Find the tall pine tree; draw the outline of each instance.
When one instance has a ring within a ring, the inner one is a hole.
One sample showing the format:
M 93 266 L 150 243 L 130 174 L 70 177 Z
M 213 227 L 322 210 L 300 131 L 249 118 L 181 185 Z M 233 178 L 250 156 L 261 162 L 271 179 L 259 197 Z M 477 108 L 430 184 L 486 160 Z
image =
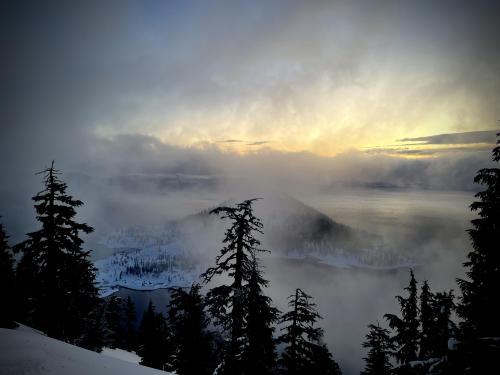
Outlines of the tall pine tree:
M 269 282 L 263 278 L 256 256 L 254 257 L 252 265 L 251 276 L 246 288 L 246 302 L 247 312 L 245 334 L 247 341 L 243 354 L 243 373 L 247 375 L 268 375 L 274 372 L 276 365 L 276 348 L 275 341 L 273 337 L 274 331 L 274 323 L 279 319 L 279 310 L 272 306 L 272 299 L 263 293 L 263 288 L 267 287 Z
M 140 364 L 150 367 L 162 370 L 170 371 L 172 367 L 171 363 L 173 350 L 171 332 L 164 317 L 161 313 L 157 313 L 155 307 L 150 300 L 147 310 L 144 312 L 139 329 L 139 343 L 137 353 L 141 358 Z
M 410 283 L 405 289 L 408 293 L 408 297 L 396 296 L 401 308 L 401 317 L 391 314 L 385 314 L 384 317 L 388 320 L 390 328 L 397 330 L 393 339 L 396 345 L 396 350 L 394 355 L 399 364 L 405 365 L 412 361 L 417 360 L 419 345 L 419 331 L 417 283 L 412 270 L 410 270 Z
M 215 366 L 215 354 L 213 351 L 212 336 L 207 329 L 209 322 L 204 310 L 204 302 L 198 284 L 193 284 L 189 290 L 185 290 L 181 288 L 176 288 L 172 289 L 171 298 L 169 304 L 169 321 L 172 328 L 174 352 L 172 364 L 175 371 L 178 375 L 208 375 L 212 374 Z
M 286 324 L 282 329 L 286 332 L 278 338 L 279 342 L 286 344 L 286 346 L 279 361 L 281 373 L 289 375 L 303 375 L 312 374 L 321 375 L 340 374 L 340 370 L 338 366 L 331 356 L 325 345 L 321 343 L 323 332 L 321 328 L 316 327 L 316 323 L 321 317 L 315 309 L 316 305 L 310 301 L 312 297 L 301 290 L 297 288 L 294 294 L 290 296 L 288 305 L 290 310 L 281 316 L 280 322 Z
M 234 207 L 218 207 L 212 210 L 210 214 L 220 214 L 222 219 L 229 219 L 231 223 L 225 234 L 223 242 L 225 245 L 216 259 L 216 265 L 208 269 L 202 276 L 206 284 L 216 275 L 226 274 L 231 280 L 230 285 L 222 285 L 212 288 L 207 295 L 207 302 L 209 310 L 216 320 L 217 324 L 223 327 L 230 337 L 223 355 L 223 362 L 218 369 L 218 373 L 235 375 L 243 373 L 242 361 L 243 353 L 246 342 L 244 335 L 246 309 L 245 304 L 245 287 L 252 277 L 252 260 L 257 252 L 266 251 L 259 248 L 261 242 L 254 236 L 255 232 L 262 233 L 262 223 L 253 213 L 253 203 L 258 199 L 252 199 L 241 202 Z
M 94 323 L 88 321 L 92 311 L 100 303 L 94 281 L 94 268 L 89 259 L 89 251 L 82 250 L 83 240 L 79 237 L 81 232 L 88 233 L 94 231 L 89 225 L 75 222 L 76 211 L 83 203 L 67 194 L 67 186 L 59 177 L 60 172 L 55 169 L 53 161 L 51 167 L 43 171 L 44 189 L 33 197 L 38 220 L 43 227 L 35 232 L 28 233 L 28 239 L 13 248 L 17 251 L 21 251 L 23 255 L 17 270 L 24 310 L 22 314 L 27 321 L 50 336 L 76 343 L 81 340 L 87 328 Z
M 2 223 L 0 223 L 0 294 L 3 302 L 0 308 L 0 327 L 5 328 L 15 328 L 17 325 L 14 320 L 15 312 L 15 294 L 14 287 L 15 289 L 14 278 L 14 260 L 8 242 L 8 237 L 5 231 Z
M 486 168 L 479 170 L 474 180 L 475 183 L 485 186 L 485 190 L 474 195 L 478 200 L 471 204 L 471 210 L 477 212 L 478 217 L 471 221 L 472 227 L 468 232 L 471 240 L 473 249 L 468 255 L 468 261 L 463 264 L 467 269 L 467 279 L 459 279 L 458 283 L 463 295 L 457 310 L 459 315 L 464 320 L 461 325 L 463 349 L 465 353 L 466 362 L 463 366 L 470 369 L 471 373 L 487 373 L 488 367 L 497 366 L 497 360 L 500 353 L 500 301 L 499 297 L 500 273 L 500 168 Z M 492 153 L 492 160 L 497 164 L 500 160 L 500 133 L 497 133 L 497 144 Z
M 361 372 L 361 375 L 391 375 L 393 366 L 390 361 L 390 357 L 395 347 L 390 337 L 390 333 L 387 329 L 383 328 L 377 323 L 377 325 L 371 324 L 368 327 L 370 331 L 366 336 L 366 340 L 363 344 L 363 347 L 369 349 L 368 356 L 364 358 L 366 363 L 364 371 Z
M 136 312 L 136 308 L 134 303 L 130 296 L 128 296 L 125 305 L 125 349 L 128 351 L 135 351 L 137 344 L 137 334 L 135 324 L 137 317 Z
M 420 321 L 421 325 L 419 359 L 425 359 L 431 357 L 433 353 L 434 341 L 435 318 L 433 308 L 434 300 L 434 296 L 431 291 L 427 279 L 422 286 L 420 296 Z
M 125 329 L 123 319 L 124 312 L 122 304 L 122 299 L 116 296 L 110 296 L 107 300 L 105 304 L 105 315 L 107 326 L 107 335 L 106 339 L 108 347 L 113 348 L 125 348 L 124 337 Z

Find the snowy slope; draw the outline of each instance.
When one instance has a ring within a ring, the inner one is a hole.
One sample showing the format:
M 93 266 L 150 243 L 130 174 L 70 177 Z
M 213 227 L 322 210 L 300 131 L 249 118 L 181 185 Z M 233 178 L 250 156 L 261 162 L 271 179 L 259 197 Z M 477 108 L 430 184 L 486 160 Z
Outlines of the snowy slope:
M 90 374 L 95 375 L 167 375 L 171 373 L 156 370 L 126 361 L 90 351 L 47 337 L 35 331 L 25 328 L 16 330 L 0 329 L 0 374 L 5 375 L 39 375 L 86 375 Z

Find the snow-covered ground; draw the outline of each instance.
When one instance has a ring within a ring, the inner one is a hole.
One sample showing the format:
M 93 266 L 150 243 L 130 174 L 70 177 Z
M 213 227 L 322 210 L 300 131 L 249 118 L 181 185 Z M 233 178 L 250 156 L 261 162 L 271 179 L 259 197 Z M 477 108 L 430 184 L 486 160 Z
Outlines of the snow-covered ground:
M 116 292 L 120 286 L 136 290 L 151 290 L 172 287 L 187 287 L 197 280 L 199 276 L 203 271 L 193 260 L 190 256 L 185 254 L 176 242 L 166 244 L 145 244 L 142 248 L 122 247 L 114 254 L 107 258 L 96 261 L 95 266 L 97 270 L 96 279 L 102 298 Z
M 109 348 L 103 348 L 101 354 L 109 357 L 119 359 L 128 362 L 136 364 L 140 364 L 139 363 L 141 359 L 135 352 L 130 352 L 117 348 L 113 349 Z
M 173 374 L 132 363 L 136 358 L 133 353 L 122 352 L 118 353 L 114 350 L 109 350 L 101 354 L 90 351 L 47 337 L 40 333 L 27 327 L 20 326 L 20 329 L 13 330 L 7 329 L 0 329 L 0 374 L 5 375 L 70 375 L 113 375 L 117 374 L 124 375 L 164 375 Z

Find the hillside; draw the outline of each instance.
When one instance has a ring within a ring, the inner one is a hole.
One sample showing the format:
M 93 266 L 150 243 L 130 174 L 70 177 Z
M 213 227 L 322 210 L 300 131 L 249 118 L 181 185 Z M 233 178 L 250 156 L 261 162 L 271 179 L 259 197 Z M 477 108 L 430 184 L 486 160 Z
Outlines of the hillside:
M 189 286 L 211 264 L 220 246 L 226 224 L 215 216 L 210 214 L 208 209 L 161 226 L 123 228 L 107 235 L 101 240 L 101 244 L 113 250 L 113 256 L 95 262 L 98 271 L 97 278 L 102 295 L 110 295 L 119 286 L 140 290 L 147 290 L 177 286 Z M 405 257 L 388 248 L 381 237 L 339 223 L 317 210 L 287 195 L 275 194 L 257 202 L 254 209 L 264 223 L 264 233 L 261 237 L 262 247 L 271 250 L 271 257 L 302 259 L 340 267 L 392 268 L 412 264 L 412 260 Z M 229 201 L 221 205 L 230 205 L 235 202 Z
M 91 375 L 167 375 L 172 374 L 101 354 L 97 353 L 47 337 L 40 333 L 27 327 L 21 326 L 18 330 L 0 329 L 0 375 L 18 375 L 22 374 L 37 375 Z

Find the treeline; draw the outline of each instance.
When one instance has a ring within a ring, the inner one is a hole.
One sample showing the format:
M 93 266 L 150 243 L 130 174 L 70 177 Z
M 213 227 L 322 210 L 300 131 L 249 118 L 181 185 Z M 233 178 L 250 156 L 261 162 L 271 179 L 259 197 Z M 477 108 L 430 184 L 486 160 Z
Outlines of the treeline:
M 443 374 L 457 375 L 464 374 L 495 374 L 500 373 L 498 362 L 500 355 L 500 168 L 484 168 L 477 172 L 474 182 L 482 185 L 486 188 L 474 196 L 479 199 L 469 207 L 479 215 L 471 221 L 472 228 L 468 230 L 473 249 L 468 255 L 468 260 L 464 263 L 467 279 L 456 279 L 462 295 L 456 300 L 452 291 L 432 293 L 428 282 L 424 281 L 418 294 L 418 284 L 412 271 L 409 284 L 405 289 L 406 296 L 396 296 L 402 315 L 384 314 L 388 327 L 382 327 L 379 323 L 368 325 L 369 331 L 363 346 L 368 349 L 365 368 L 362 375 L 387 375 L 391 374 L 412 375 Z M 500 160 L 500 133 L 498 133 L 497 145 L 493 150 L 492 161 L 498 163 Z M 451 318 L 454 313 L 459 318 L 456 324 Z
M 144 365 L 175 372 L 180 375 L 196 374 L 241 375 L 259 374 L 328 375 L 340 374 L 340 369 L 323 341 L 323 332 L 317 325 L 320 316 L 310 296 L 298 287 L 289 298 L 288 311 L 281 314 L 265 292 L 269 285 L 262 272 L 259 256 L 264 251 L 255 235 L 262 232 L 262 222 L 253 213 L 254 198 L 232 206 L 217 207 L 209 212 L 230 222 L 214 265 L 201 276 L 200 283 L 186 289 L 173 289 L 167 317 L 157 312 L 150 302 L 136 331 L 135 310 L 131 300 L 100 299 L 95 284 L 95 270 L 90 260 L 90 251 L 82 249 L 81 233 L 90 233 L 93 229 L 86 224 L 75 222 L 76 209 L 83 204 L 66 193 L 67 187 L 52 164 L 43 174 L 44 189 L 33 198 L 40 229 L 27 234 L 26 240 L 10 248 L 4 228 L 0 225 L 0 287 L 4 303 L 0 309 L 0 326 L 14 328 L 17 322 L 28 324 L 54 338 L 97 351 L 106 345 L 137 351 Z M 469 233 L 473 248 L 465 264 L 467 279 L 459 279 L 460 297 L 456 300 L 452 291 L 432 292 L 426 280 L 419 286 L 412 271 L 404 296 L 397 296 L 401 314 L 384 314 L 387 327 L 370 323 L 364 347 L 368 349 L 364 374 L 397 374 L 410 375 L 433 374 L 497 374 L 500 351 L 500 168 L 483 168 L 478 173 L 474 181 L 486 187 L 470 207 L 479 215 L 471 223 Z M 500 160 L 500 132 L 492 159 L 497 164 Z M 15 263 L 12 250 L 19 254 L 19 261 Z M 459 318 L 456 324 L 452 318 L 455 313 Z
M 138 327 L 133 302 L 115 297 L 100 299 L 95 284 L 95 270 L 90 259 L 90 251 L 82 249 L 81 233 L 91 233 L 93 228 L 75 220 L 76 211 L 83 203 L 66 193 L 67 188 L 53 164 L 42 172 L 44 189 L 33 197 L 37 219 L 41 226 L 39 230 L 27 234 L 26 240 L 10 248 L 4 228 L 0 226 L 1 289 L 6 301 L 1 310 L 0 326 L 13 328 L 20 322 L 40 330 L 51 337 L 99 352 L 105 346 L 138 352 L 143 365 L 175 372 L 180 375 L 194 374 L 245 375 L 286 374 L 303 375 L 310 374 L 340 375 L 340 369 L 323 341 L 323 330 L 316 325 L 320 317 L 311 297 L 298 288 L 289 298 L 289 311 L 282 314 L 264 292 L 269 283 L 264 277 L 259 262 L 259 254 L 267 251 L 260 248 L 260 242 L 254 235 L 262 231 L 262 223 L 253 213 L 252 206 L 256 199 L 247 200 L 232 207 L 226 206 L 214 208 L 210 213 L 231 221 L 215 264 L 201 276 L 200 282 L 187 289 L 173 289 L 166 318 L 150 303 Z M 11 250 L 20 256 L 16 265 Z M 207 290 L 206 296 L 202 294 L 202 284 Z

